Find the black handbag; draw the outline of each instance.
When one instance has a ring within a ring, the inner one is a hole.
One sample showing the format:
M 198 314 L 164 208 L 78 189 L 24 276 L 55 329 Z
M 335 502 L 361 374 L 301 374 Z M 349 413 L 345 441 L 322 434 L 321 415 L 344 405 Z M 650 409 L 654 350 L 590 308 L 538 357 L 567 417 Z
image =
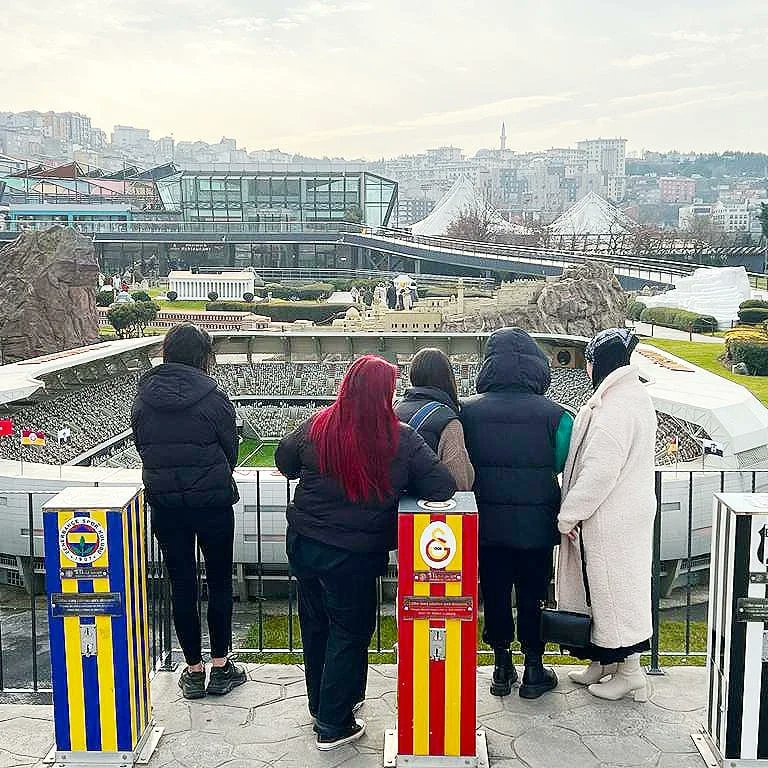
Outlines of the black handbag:
M 541 622 L 541 638 L 543 642 L 556 644 L 568 648 L 581 649 L 588 648 L 591 644 L 592 616 L 588 613 L 581 613 L 547 608 L 542 611 Z M 582 571 L 587 607 L 591 609 L 591 595 L 587 573 L 584 547 L 581 526 L 579 526 L 579 537 Z

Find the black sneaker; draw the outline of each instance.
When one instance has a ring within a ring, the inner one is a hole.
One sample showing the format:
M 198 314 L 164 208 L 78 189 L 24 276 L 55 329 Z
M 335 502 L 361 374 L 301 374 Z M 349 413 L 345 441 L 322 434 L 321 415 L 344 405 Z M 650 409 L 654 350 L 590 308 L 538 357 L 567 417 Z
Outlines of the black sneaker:
M 352 714 L 355 714 L 361 709 L 365 702 L 365 700 L 361 699 L 353 705 L 352 710 Z M 313 720 L 316 720 L 316 713 L 310 709 L 310 714 Z
M 205 671 L 193 672 L 186 667 L 179 679 L 178 684 L 182 691 L 184 699 L 199 699 L 206 696 L 205 680 L 206 678 Z
M 354 725 L 351 725 L 346 731 L 339 735 L 334 737 L 325 736 L 318 734 L 316 740 L 316 746 L 319 751 L 327 751 L 332 750 L 353 742 L 359 739 L 364 735 L 366 728 L 366 723 L 361 719 L 356 719 Z
M 513 685 L 518 682 L 518 675 L 512 660 L 510 652 L 507 650 L 495 652 L 495 663 L 490 691 L 491 695 L 501 697 L 510 695 Z
M 211 695 L 224 695 L 230 692 L 234 688 L 244 684 L 247 680 L 247 676 L 245 670 L 241 667 L 236 666 L 231 660 L 227 660 L 226 664 L 222 667 L 212 667 L 207 689 L 207 693 Z
M 526 699 L 537 699 L 545 693 L 552 690 L 558 686 L 558 679 L 554 670 L 543 666 L 541 658 L 536 658 L 531 660 L 526 659 L 525 669 L 522 684 L 519 690 L 520 697 Z

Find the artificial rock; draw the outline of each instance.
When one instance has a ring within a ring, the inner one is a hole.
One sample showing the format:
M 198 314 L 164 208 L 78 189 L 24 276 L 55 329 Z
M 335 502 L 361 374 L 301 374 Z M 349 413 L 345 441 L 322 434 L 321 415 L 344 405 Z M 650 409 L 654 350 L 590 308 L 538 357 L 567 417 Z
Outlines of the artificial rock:
M 78 347 L 98 341 L 98 326 L 95 299 L 98 274 L 98 265 L 92 242 L 72 229 L 56 226 L 45 230 L 23 232 L 18 238 L 0 250 L 0 339 L 4 362 L 12 362 Z
M 558 333 L 590 337 L 600 330 L 611 327 L 623 327 L 626 320 L 627 296 L 609 266 L 586 263 L 565 268 L 561 276 L 543 282 L 518 284 L 518 289 L 503 288 L 493 300 L 467 300 L 465 314 L 461 317 L 448 318 L 444 327 L 450 330 L 485 331 L 502 327 L 517 326 L 531 332 Z

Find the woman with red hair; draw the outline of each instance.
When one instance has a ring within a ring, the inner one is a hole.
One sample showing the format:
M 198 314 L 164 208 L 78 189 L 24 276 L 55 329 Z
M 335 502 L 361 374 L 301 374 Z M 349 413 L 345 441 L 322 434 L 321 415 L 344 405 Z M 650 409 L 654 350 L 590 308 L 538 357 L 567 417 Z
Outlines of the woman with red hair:
M 288 514 L 287 550 L 292 569 L 299 583 L 299 610 L 309 708 L 315 722 L 318 750 L 332 749 L 360 738 L 365 731 L 365 722 L 353 716 L 365 698 L 368 651 L 376 620 L 376 579 L 386 571 L 389 551 L 397 548 L 396 523 L 398 497 L 406 491 L 428 500 L 447 500 L 457 490 L 452 475 L 413 428 L 400 423 L 392 408 L 398 369 L 379 357 L 367 355 L 354 362 L 343 379 L 336 401 L 280 441 L 275 458 L 278 469 L 290 479 L 300 478 Z

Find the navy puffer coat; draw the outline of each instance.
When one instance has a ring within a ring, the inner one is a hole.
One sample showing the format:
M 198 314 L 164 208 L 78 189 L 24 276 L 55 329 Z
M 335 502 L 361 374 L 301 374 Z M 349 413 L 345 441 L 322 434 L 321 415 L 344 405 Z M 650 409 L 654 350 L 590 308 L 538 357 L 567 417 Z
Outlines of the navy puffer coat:
M 557 477 L 555 453 L 556 433 L 565 409 L 545 396 L 551 380 L 548 360 L 530 335 L 520 329 L 508 328 L 496 331 L 489 337 L 484 360 L 476 382 L 477 394 L 463 401 L 461 414 L 467 449 L 476 473 L 474 489 L 478 503 L 481 545 L 533 549 L 549 548 L 559 541 L 556 522 L 560 504 L 560 489 Z

